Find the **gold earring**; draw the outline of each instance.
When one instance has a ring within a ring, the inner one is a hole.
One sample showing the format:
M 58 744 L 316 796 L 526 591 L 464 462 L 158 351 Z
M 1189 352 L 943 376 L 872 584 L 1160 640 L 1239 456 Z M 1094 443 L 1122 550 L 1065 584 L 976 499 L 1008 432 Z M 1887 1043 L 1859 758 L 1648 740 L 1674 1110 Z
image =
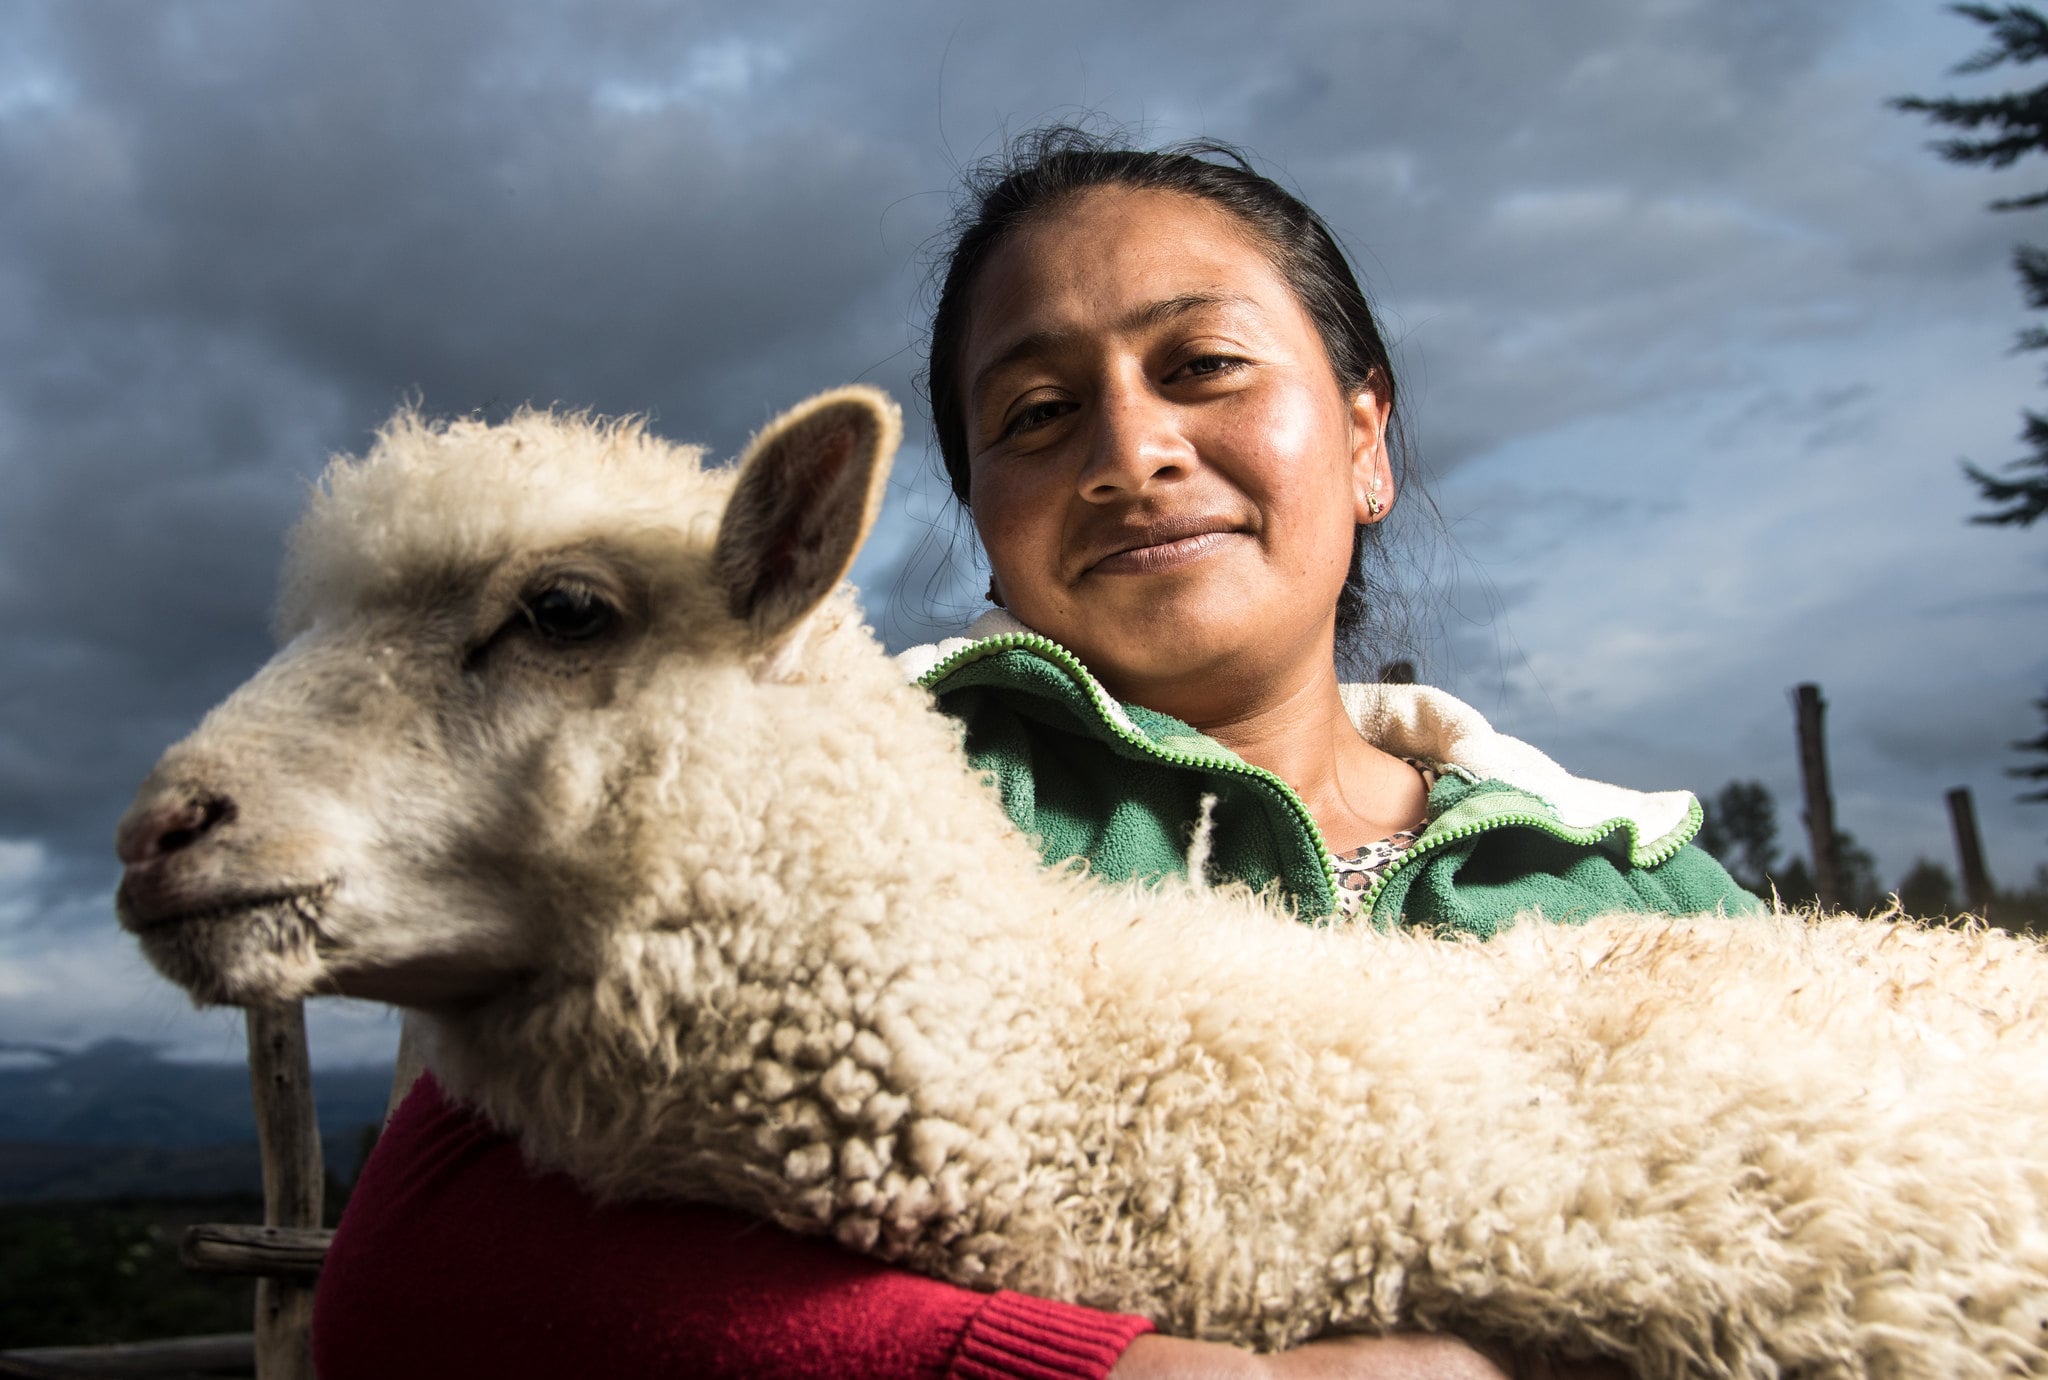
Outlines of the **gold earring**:
M 1370 487 L 1367 496 L 1367 504 L 1369 519 L 1378 519 L 1384 511 L 1384 506 L 1378 496 L 1379 483 L 1376 479 Z

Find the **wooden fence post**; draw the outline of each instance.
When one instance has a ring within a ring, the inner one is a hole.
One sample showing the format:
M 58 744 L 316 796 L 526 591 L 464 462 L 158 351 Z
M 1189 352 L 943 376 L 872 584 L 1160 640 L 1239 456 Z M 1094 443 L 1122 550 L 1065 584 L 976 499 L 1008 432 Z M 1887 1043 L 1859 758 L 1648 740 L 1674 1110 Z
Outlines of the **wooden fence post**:
M 1984 860 L 1975 818 L 1971 793 L 1967 787 L 1959 787 L 1948 791 L 1946 798 L 1951 818 L 1966 906 L 1971 913 L 1981 918 L 1986 916 L 1992 896 L 1992 888 Z
M 247 1011 L 250 1073 L 263 1171 L 266 1227 L 319 1228 L 323 1213 L 323 1162 L 312 1089 L 303 1004 L 294 1002 Z M 313 1292 L 312 1281 L 261 1277 L 257 1284 L 254 1332 L 257 1380 L 315 1380 L 309 1347 Z
M 426 1039 L 423 1018 L 408 1010 L 402 1015 L 399 1044 L 394 1065 L 394 1078 L 383 1121 L 387 1124 L 419 1076 L 426 1071 Z
M 1812 869 L 1818 905 L 1822 911 L 1835 911 L 1841 908 L 1839 852 L 1826 759 L 1822 720 L 1825 706 L 1816 683 L 1802 683 L 1795 690 L 1799 755 L 1805 802 L 1804 818 L 1809 837 Z

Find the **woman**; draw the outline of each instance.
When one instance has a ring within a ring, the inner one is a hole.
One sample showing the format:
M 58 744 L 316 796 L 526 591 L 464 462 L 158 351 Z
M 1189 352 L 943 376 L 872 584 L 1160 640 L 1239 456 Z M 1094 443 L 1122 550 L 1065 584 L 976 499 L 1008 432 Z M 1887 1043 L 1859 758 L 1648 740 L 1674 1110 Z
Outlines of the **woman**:
M 1383 342 L 1341 252 L 1314 213 L 1217 146 L 1141 154 L 1059 128 L 1030 137 L 980 185 L 950 260 L 932 330 L 929 384 L 936 433 L 955 492 L 970 508 L 992 569 L 996 612 L 968 638 L 904 658 L 967 727 L 969 755 L 998 778 L 1008 813 L 1055 858 L 1082 855 L 1107 878 L 1182 870 L 1194 836 L 1210 874 L 1284 886 L 1303 910 L 1488 933 L 1534 905 L 1555 921 L 1623 907 L 1680 913 L 1754 905 L 1690 840 L 1699 812 L 1687 794 L 1646 795 L 1578 780 L 1441 693 L 1415 687 L 1340 687 L 1336 649 L 1354 636 L 1370 590 L 1364 572 L 1400 481 L 1394 380 Z M 1502 1377 L 1516 1362 L 1443 1337 L 1347 1338 L 1267 1357 L 1156 1336 L 1144 1321 L 1011 1294 L 983 1295 L 906 1274 L 723 1212 L 670 1206 L 594 1207 L 561 1178 L 528 1176 L 511 1146 L 427 1082 L 406 1102 L 365 1171 L 322 1277 L 315 1345 L 322 1376 L 425 1374 L 1145 1376 L 1187 1373 Z M 1525 1373 L 1574 1373 L 1521 1357 Z

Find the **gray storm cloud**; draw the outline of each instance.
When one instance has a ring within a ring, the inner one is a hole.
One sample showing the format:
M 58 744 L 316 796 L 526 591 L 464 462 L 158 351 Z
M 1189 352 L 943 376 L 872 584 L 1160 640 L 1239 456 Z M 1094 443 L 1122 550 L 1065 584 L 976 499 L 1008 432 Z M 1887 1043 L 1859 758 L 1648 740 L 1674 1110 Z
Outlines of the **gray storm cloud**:
M 0 975 L 30 973 L 50 931 L 85 926 L 111 880 L 110 825 L 154 755 L 259 661 L 281 534 L 326 455 L 358 448 L 398 401 L 495 415 L 527 401 L 653 414 L 657 430 L 731 453 L 779 407 L 814 388 L 865 377 L 914 405 L 927 261 L 961 167 L 1042 118 L 1097 112 L 1160 140 L 1206 132 L 1244 144 L 1339 227 L 1398 338 L 1412 431 L 1451 530 L 1405 515 L 1436 580 L 1441 671 L 1514 730 L 1527 711 L 1569 761 L 1646 784 L 1712 789 L 1731 776 L 1784 777 L 1770 740 L 1785 684 L 1812 675 L 1885 679 L 1858 626 L 1945 650 L 1842 719 L 1837 771 L 1869 798 L 1919 801 L 1946 770 L 1979 782 L 2003 869 L 2037 858 L 2041 819 L 2006 809 L 2004 742 L 2025 732 L 2048 659 L 2000 626 L 2038 625 L 2039 545 L 1965 530 L 1954 456 L 2001 459 L 2034 378 L 2000 354 L 2021 316 L 2004 257 L 2027 225 L 1980 209 L 2004 184 L 1940 165 L 1882 98 L 1942 86 L 1975 35 L 1930 5 L 1820 0 L 1197 4 L 1045 3 L 1026 14 L 920 0 L 815 6 L 397 4 L 106 3 L 10 5 L 0 21 L 0 601 L 0 837 L 36 853 L 1 880 Z M 876 621 L 893 642 L 931 635 L 975 590 L 914 425 L 889 518 L 861 572 Z M 1780 598 L 1795 567 L 1681 582 L 1647 615 L 1594 590 L 1657 584 L 1630 561 L 1773 561 L 1792 540 L 1818 596 Z M 1891 874 L 1943 842 L 1918 803 L 1870 825 Z M 1935 543 L 1916 599 L 1902 601 L 1853 551 Z M 1610 635 L 1630 619 L 1671 624 L 1715 651 L 1691 662 L 1662 641 Z M 1844 510 L 1912 483 L 1947 496 L 1893 518 Z M 1965 721 L 1915 748 L 1916 726 L 1942 714 Z M 1806 519 L 1788 530 L 1746 515 L 1756 504 Z

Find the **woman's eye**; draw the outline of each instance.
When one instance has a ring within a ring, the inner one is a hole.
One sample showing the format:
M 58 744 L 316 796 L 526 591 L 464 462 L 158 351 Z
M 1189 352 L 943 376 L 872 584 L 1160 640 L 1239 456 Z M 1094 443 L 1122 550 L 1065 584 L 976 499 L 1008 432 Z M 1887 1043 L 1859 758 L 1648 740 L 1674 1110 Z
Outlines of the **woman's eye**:
M 1198 356 L 1187 361 L 1180 371 L 1194 377 L 1202 377 L 1228 373 L 1244 365 L 1244 360 L 1232 356 L 1216 354 Z
M 576 643 L 589 641 L 611 630 L 617 621 L 617 611 L 606 600 L 588 590 L 565 586 L 555 586 L 543 590 L 522 603 L 522 611 L 529 625 L 544 638 L 554 642 Z
M 1067 404 L 1057 400 L 1045 400 L 1021 408 L 1005 421 L 1001 435 L 1008 438 L 1044 425 L 1063 413 Z

